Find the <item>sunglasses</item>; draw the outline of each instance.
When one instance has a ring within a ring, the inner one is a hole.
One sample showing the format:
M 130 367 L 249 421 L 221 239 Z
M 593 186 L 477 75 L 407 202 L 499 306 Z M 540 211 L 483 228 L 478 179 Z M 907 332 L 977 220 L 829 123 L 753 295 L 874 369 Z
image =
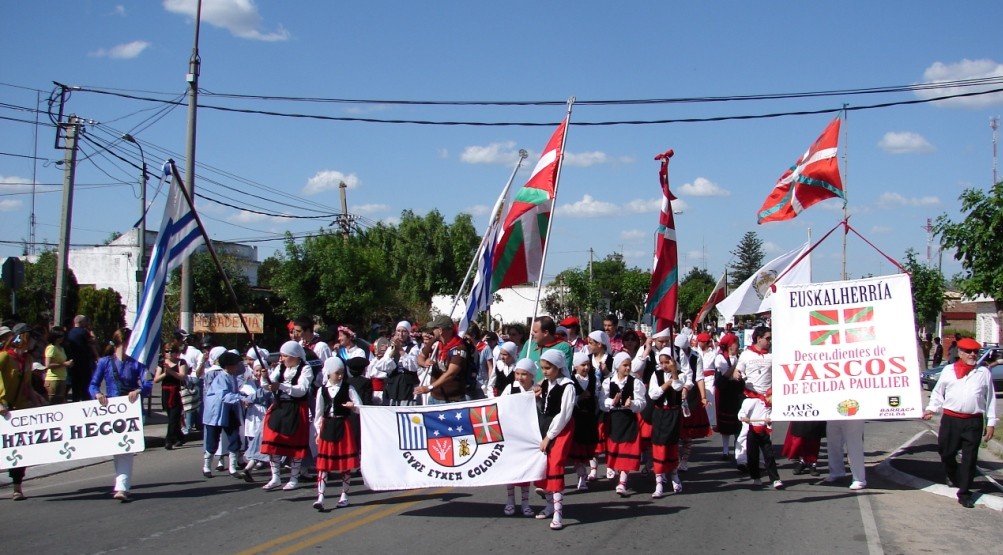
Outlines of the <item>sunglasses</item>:
M 977 352 L 976 350 L 966 349 L 959 348 L 959 352 L 963 353 L 972 354 L 976 353 Z

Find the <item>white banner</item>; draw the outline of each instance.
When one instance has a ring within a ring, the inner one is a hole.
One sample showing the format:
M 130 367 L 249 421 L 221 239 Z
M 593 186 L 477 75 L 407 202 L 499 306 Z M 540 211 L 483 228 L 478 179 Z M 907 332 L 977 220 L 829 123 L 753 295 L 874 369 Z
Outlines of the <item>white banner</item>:
M 778 286 L 773 305 L 773 419 L 778 421 L 899 419 L 921 417 L 923 409 L 911 289 L 908 274 L 899 274 L 859 280 Z
M 102 407 L 98 401 L 88 401 L 12 411 L 4 418 L 0 418 L 0 469 L 5 469 L 119 454 L 142 452 L 145 448 L 141 400 L 130 403 L 127 396 L 109 398 L 107 407 Z
M 534 394 L 524 393 L 476 401 L 426 406 L 360 407 L 362 436 L 361 455 L 362 474 L 367 487 L 374 491 L 448 486 L 457 487 L 473 487 L 527 482 L 544 478 L 546 468 L 546 455 L 539 450 L 541 440 Z

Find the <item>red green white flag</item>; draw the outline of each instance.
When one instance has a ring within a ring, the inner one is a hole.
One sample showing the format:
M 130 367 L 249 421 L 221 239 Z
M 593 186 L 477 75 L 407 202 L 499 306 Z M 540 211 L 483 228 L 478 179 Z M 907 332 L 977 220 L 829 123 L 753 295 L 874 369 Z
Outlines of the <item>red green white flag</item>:
M 838 138 L 841 120 L 837 117 L 827 127 L 816 141 L 795 164 L 783 174 L 757 214 L 757 223 L 792 219 L 805 209 L 823 200 L 836 197 L 845 198 L 838 166 Z
M 557 178 L 563 155 L 562 151 L 568 118 L 564 119 L 551 137 L 529 179 L 515 194 L 508 206 L 494 254 L 491 291 L 539 280 L 548 226 L 554 202 Z

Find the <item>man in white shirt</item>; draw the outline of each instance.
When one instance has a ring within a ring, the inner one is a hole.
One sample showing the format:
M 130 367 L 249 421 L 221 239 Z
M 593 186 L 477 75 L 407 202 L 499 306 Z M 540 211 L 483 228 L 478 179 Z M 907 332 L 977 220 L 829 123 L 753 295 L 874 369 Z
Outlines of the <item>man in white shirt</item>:
M 974 508 L 974 503 L 971 486 L 975 476 L 980 442 L 992 439 L 997 421 L 995 394 L 989 368 L 976 365 L 981 345 L 971 337 L 958 340 L 958 361 L 944 368 L 931 394 L 923 419 L 930 420 L 934 414 L 943 410 L 938 437 L 938 448 L 947 476 L 948 485 L 958 486 L 958 503 L 967 508 Z M 962 453 L 961 465 L 957 461 L 958 450 Z

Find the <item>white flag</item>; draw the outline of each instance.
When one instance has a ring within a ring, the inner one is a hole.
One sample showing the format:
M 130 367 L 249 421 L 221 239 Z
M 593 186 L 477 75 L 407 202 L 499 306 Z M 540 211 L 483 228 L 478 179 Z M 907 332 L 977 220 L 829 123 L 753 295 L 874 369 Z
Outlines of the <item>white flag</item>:
M 811 283 L 811 264 L 810 255 L 801 260 L 785 275 L 786 271 L 811 247 L 808 242 L 800 247 L 775 258 L 757 271 L 732 293 L 716 306 L 725 321 L 729 321 L 737 314 L 756 314 L 772 310 L 772 293 L 771 286 L 775 283 L 790 284 Z M 784 275 L 778 282 L 778 277 Z

